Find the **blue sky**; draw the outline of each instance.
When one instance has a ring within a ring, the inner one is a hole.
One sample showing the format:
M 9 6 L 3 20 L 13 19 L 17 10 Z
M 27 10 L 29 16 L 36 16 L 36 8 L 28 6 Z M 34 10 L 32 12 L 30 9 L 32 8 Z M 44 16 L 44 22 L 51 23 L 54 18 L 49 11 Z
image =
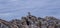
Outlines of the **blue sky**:
M 57 17 L 55 18 L 60 18 L 60 0 L 0 0 L 0 18 L 6 20 L 16 19 L 20 19 L 22 16 L 26 16 L 27 14 L 27 12 L 31 12 L 31 14 L 36 16 L 39 17 L 52 16 Z

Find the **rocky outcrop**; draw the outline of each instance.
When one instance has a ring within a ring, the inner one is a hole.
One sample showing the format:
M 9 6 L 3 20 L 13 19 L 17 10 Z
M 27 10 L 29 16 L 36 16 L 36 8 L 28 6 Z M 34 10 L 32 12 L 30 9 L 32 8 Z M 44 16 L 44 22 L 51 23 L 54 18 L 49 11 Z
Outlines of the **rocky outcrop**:
M 28 14 L 28 15 L 24 17 L 21 18 L 21 20 L 17 19 L 16 19 L 9 21 L 10 22 L 0 19 L 0 28 L 60 28 L 60 20 L 54 17 L 48 16 L 47 16 L 44 18 L 34 16 L 29 13 Z

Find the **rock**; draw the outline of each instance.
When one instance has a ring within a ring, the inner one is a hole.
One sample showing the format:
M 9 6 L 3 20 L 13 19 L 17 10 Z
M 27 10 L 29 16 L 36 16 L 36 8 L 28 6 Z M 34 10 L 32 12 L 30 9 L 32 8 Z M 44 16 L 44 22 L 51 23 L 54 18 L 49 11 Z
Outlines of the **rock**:
M 30 11 L 27 16 L 21 18 L 21 20 L 17 19 L 16 19 L 9 21 L 10 22 L 0 19 L 0 28 L 60 28 L 60 20 L 54 17 L 50 17 L 48 16 L 44 18 L 34 16 L 30 14 Z

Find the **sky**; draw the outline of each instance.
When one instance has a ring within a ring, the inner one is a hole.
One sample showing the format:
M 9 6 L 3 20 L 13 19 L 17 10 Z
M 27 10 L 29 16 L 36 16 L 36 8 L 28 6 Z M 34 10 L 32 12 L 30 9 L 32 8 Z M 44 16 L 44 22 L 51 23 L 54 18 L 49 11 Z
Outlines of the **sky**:
M 14 19 L 21 19 L 22 16 L 26 16 L 28 12 L 31 12 L 32 15 L 39 17 L 52 16 L 53 16 L 59 19 L 60 17 L 60 0 L 0 0 L 0 19 L 9 20 L 7 21 Z

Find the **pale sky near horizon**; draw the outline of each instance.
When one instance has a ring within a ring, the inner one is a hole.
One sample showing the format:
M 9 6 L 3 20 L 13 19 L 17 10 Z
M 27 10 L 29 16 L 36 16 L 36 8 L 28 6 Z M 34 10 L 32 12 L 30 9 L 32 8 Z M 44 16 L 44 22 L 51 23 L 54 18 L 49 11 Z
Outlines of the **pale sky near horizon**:
M 60 0 L 0 0 L 0 18 L 5 20 L 18 19 L 16 18 L 20 19 L 20 17 L 27 15 L 27 12 L 31 12 L 31 14 L 36 16 L 39 17 L 52 16 L 57 17 L 55 18 L 60 18 Z

